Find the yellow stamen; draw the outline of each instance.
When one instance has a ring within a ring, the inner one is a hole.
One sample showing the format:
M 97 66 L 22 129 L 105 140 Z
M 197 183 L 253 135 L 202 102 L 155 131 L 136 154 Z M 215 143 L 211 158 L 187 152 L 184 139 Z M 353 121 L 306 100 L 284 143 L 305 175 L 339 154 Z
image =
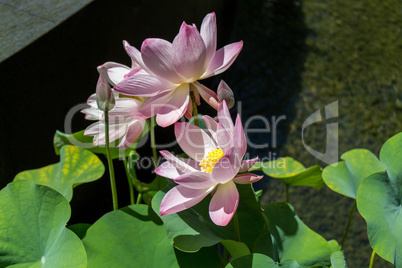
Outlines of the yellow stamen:
M 203 158 L 199 165 L 201 166 L 201 171 L 208 173 L 211 173 L 213 168 L 219 159 L 223 157 L 224 155 L 223 150 L 221 149 L 215 149 L 210 152 L 209 152 L 207 156 Z

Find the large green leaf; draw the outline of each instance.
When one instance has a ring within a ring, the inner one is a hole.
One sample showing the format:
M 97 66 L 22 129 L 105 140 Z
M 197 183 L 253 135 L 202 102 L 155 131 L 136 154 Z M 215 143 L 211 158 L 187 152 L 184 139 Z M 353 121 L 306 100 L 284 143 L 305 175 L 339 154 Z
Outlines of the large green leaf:
M 211 246 L 223 240 L 236 240 L 233 220 L 226 226 L 217 226 L 210 220 L 208 208 L 211 197 L 207 196 L 203 201 L 193 207 L 175 214 L 167 215 L 161 217 L 164 222 L 169 240 L 178 248 L 183 251 L 190 252 L 197 252 L 200 248 Z M 250 249 L 259 235 L 263 232 L 264 221 L 261 214 L 261 208 L 258 200 L 257 200 L 251 185 L 236 185 L 240 195 L 240 199 L 237 211 L 239 220 L 240 232 L 241 241 Z M 155 212 L 159 213 L 159 207 L 164 195 L 170 188 L 168 187 L 157 193 L 152 200 L 152 206 Z M 241 246 L 228 247 L 228 250 L 235 250 L 237 255 L 241 249 L 240 256 L 245 254 Z M 234 246 L 234 242 L 229 245 Z
M 15 265 L 15 267 L 86 267 L 87 261 L 85 249 L 80 239 L 71 231 L 65 227 L 66 224 L 70 217 L 70 206 L 63 196 L 49 187 L 38 185 L 30 181 L 18 181 L 11 183 L 6 187 L 0 191 L 0 267 L 5 267 L 11 265 Z
M 297 268 L 301 267 L 297 264 L 297 262 L 293 260 L 289 260 L 285 261 L 284 262 L 279 264 L 267 256 L 262 254 L 256 253 L 255 254 L 251 254 L 234 260 L 228 264 L 225 268 L 245 268 L 243 267 L 252 268 L 258 268 L 262 267 L 267 268 Z
M 381 163 L 386 169 L 386 171 L 374 174 L 363 180 L 358 190 L 356 199 L 359 212 L 367 222 L 367 231 L 371 247 L 375 250 L 377 254 L 397 267 L 402 267 L 402 170 L 402 132 L 386 141 L 380 152 L 380 159 Z
M 108 213 L 102 217 L 89 228 L 83 241 L 88 255 L 88 267 L 177 267 L 220 267 L 220 263 L 218 255 L 212 248 L 200 250 L 199 252 L 192 254 L 177 251 L 168 240 L 165 229 L 159 217 L 153 212 L 151 208 L 145 205 L 131 205 L 131 206 L 115 211 Z M 198 265 L 203 262 L 205 265 Z
M 290 157 L 286 157 L 266 162 L 259 162 L 254 165 L 249 171 L 257 170 L 261 170 L 267 175 L 273 178 L 278 179 L 284 183 L 288 186 L 306 186 L 313 187 L 319 189 L 323 187 L 324 183 L 321 176 L 321 167 L 317 165 L 311 167 L 307 169 L 299 162 Z
M 83 242 L 87 251 L 88 259 L 88 267 L 178 267 L 174 249 L 167 238 L 165 230 L 159 217 L 146 205 L 131 205 L 131 206 L 105 214 L 89 228 Z
M 60 153 L 60 162 L 42 168 L 20 172 L 14 179 L 14 181 L 27 180 L 31 180 L 38 184 L 47 186 L 54 189 L 63 195 L 69 201 L 71 201 L 73 192 L 72 188 L 80 184 L 90 182 L 99 179 L 104 173 L 105 168 L 103 164 L 96 155 L 86 150 L 70 145 L 66 145 L 61 148 Z
M 269 256 L 277 262 L 282 262 L 286 260 L 296 260 L 301 267 L 309 267 L 315 265 L 330 265 L 331 248 L 325 239 L 310 229 L 295 215 L 293 207 L 286 203 L 274 203 L 263 207 L 264 211 L 269 223 L 269 233 L 263 235 L 257 240 L 253 249 L 253 253 L 261 253 Z
M 341 194 L 355 199 L 358 188 L 362 180 L 372 174 L 383 171 L 385 170 L 375 155 L 368 150 L 364 149 L 353 149 L 341 155 L 342 161 L 328 166 L 324 169 L 322 174 L 324 181 L 329 188 L 334 191 Z

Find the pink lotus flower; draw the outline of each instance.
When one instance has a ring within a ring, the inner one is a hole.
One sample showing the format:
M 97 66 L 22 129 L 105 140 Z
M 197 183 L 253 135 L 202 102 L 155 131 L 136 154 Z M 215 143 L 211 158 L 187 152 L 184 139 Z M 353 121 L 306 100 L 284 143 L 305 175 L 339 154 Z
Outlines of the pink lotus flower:
M 121 82 L 125 79 L 136 74 L 147 74 L 139 65 L 136 61 L 132 59 L 131 67 L 119 63 L 113 62 L 107 62 L 97 67 L 98 72 L 106 79 L 111 86 L 115 86 L 117 84 Z M 123 41 L 123 45 L 127 52 L 129 56 L 130 55 L 127 49 L 131 47 L 127 41 Z
M 167 215 L 178 212 L 194 206 L 210 193 L 213 195 L 209 208 L 209 216 L 215 224 L 225 226 L 230 222 L 238 206 L 239 196 L 235 183 L 242 184 L 249 184 L 259 180 L 263 177 L 250 173 L 237 174 L 241 172 L 245 172 L 257 162 L 258 158 L 242 161 L 247 148 L 247 143 L 239 115 L 234 126 L 226 104 L 224 100 L 219 106 L 218 113 L 219 124 L 209 116 L 202 116 L 207 125 L 207 131 L 188 123 L 175 123 L 175 130 L 176 139 L 183 150 L 191 159 L 178 158 L 166 151 L 159 152 L 168 160 L 158 167 L 155 172 L 160 175 L 171 179 L 178 184 L 165 195 L 160 205 L 160 215 Z
M 126 148 L 136 141 L 143 131 L 146 122 L 143 120 L 134 119 L 135 114 L 143 105 L 143 103 L 137 99 L 121 97 L 117 92 L 112 91 L 115 99 L 115 105 L 113 109 L 109 111 L 109 140 L 112 142 L 118 139 L 122 138 L 118 146 L 119 147 Z M 82 113 L 86 114 L 85 119 L 90 120 L 98 120 L 86 128 L 84 135 L 90 136 L 94 136 L 93 144 L 97 146 L 105 144 L 105 136 L 104 113 L 98 108 L 96 100 L 96 94 L 92 94 L 88 99 L 87 104 L 91 107 L 81 110 Z
M 217 34 L 215 13 L 210 13 L 204 19 L 199 33 L 195 25 L 182 24 L 179 32 L 172 43 L 162 39 L 153 38 L 147 39 L 142 43 L 141 52 L 126 43 L 126 50 L 132 58 L 146 73 L 137 73 L 123 80 L 114 87 L 117 92 L 127 95 L 150 97 L 148 101 L 140 110 L 135 118 L 140 119 L 148 118 L 155 115 L 158 125 L 165 127 L 177 122 L 184 115 L 190 119 L 192 115 L 192 103 L 190 99 L 190 91 L 192 91 L 197 105 L 200 105 L 200 96 L 216 110 L 220 103 L 215 92 L 209 89 L 197 81 L 219 74 L 228 69 L 237 57 L 242 48 L 242 41 L 230 44 L 216 51 Z

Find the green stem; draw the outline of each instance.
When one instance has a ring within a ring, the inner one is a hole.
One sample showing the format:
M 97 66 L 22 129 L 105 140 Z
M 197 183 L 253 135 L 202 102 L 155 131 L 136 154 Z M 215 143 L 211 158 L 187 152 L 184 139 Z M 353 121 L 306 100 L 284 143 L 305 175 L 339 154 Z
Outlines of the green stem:
M 356 208 L 356 202 L 354 202 L 354 203 L 351 210 L 349 214 L 349 216 L 346 228 L 340 244 L 340 249 L 342 250 L 343 245 L 348 234 L 350 226 L 353 216 L 354 212 Z
M 136 204 L 140 204 L 142 199 L 142 193 L 138 193 Z
M 150 130 L 151 146 L 153 154 L 154 166 L 156 169 L 158 160 L 157 158 L 156 145 L 155 134 L 153 121 L 150 117 L 149 121 L 150 123 Z
M 372 268 L 373 267 L 374 259 L 374 258 L 376 254 L 376 253 L 374 249 L 371 256 L 369 268 Z
M 191 89 L 190 94 L 192 103 L 193 113 L 194 120 L 194 124 L 199 127 L 198 110 L 194 95 L 193 91 Z
M 286 202 L 289 203 L 289 187 L 286 183 L 285 185 L 286 189 Z
M 264 213 L 265 212 L 261 211 L 261 216 L 262 214 L 265 223 L 265 227 L 268 234 L 270 230 L 269 229 L 269 221 L 267 217 Z
M 113 202 L 113 209 L 116 210 L 118 209 L 118 203 L 116 186 L 115 179 L 113 163 L 111 156 L 111 154 L 109 144 L 109 124 L 108 111 L 105 111 L 105 139 L 106 153 L 109 170 L 109 172 L 111 187 Z
M 149 119 L 150 125 L 150 133 L 151 145 L 153 156 L 154 165 L 155 169 L 157 168 L 158 160 L 156 148 L 155 129 L 154 131 L 155 126 L 154 126 L 152 118 Z M 157 188 L 160 189 L 160 180 L 158 180 L 157 183 Z
M 233 219 L 234 219 L 234 223 L 236 238 L 236 240 L 240 242 L 240 231 L 238 217 L 237 212 L 235 212 Z
M 125 168 L 126 176 L 128 180 L 130 196 L 130 204 L 135 204 L 134 197 L 134 188 L 131 176 L 128 169 L 127 160 L 125 155 L 123 155 L 123 163 Z

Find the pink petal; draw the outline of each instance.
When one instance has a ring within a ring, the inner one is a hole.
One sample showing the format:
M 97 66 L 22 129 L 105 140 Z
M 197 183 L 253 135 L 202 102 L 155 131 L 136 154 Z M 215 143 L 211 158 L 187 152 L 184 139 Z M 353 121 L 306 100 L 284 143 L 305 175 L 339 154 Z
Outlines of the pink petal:
M 239 42 L 230 44 L 218 50 L 213 57 L 207 70 L 201 78 L 202 79 L 204 79 L 221 73 L 228 69 L 232 64 L 235 60 L 242 49 L 243 43 L 242 41 Z
M 88 127 L 84 133 L 84 135 L 93 136 L 94 136 L 94 140 L 93 141 L 94 145 L 103 145 L 106 143 L 105 134 L 105 125 L 101 121 L 97 121 L 99 122 L 93 124 Z M 125 134 L 127 129 L 127 125 L 125 124 L 118 124 L 114 125 L 110 125 L 109 128 L 109 142 L 112 142 L 120 138 Z
M 98 108 L 97 106 L 96 97 L 96 93 L 92 94 L 87 100 L 87 104 L 94 108 Z
M 113 86 L 124 79 L 124 75 L 125 75 L 130 72 L 130 68 L 122 64 L 117 63 L 113 62 L 107 62 L 102 65 L 97 67 L 98 72 Z
M 236 146 L 239 152 L 240 158 L 242 159 L 245 154 L 247 150 L 247 142 L 246 138 L 241 121 L 240 116 L 238 113 L 236 120 L 235 127 L 234 125 L 233 141 L 233 145 Z
M 212 176 L 215 181 L 220 183 L 223 184 L 234 178 L 237 174 L 239 170 L 241 158 L 240 160 L 239 155 L 236 147 L 231 147 L 226 153 L 215 165 L 213 168 L 212 172 Z
M 104 113 L 100 110 L 96 108 L 90 107 L 91 108 L 87 108 L 80 111 L 85 114 L 85 119 L 88 120 L 100 120 L 102 118 L 103 114 Z
M 260 176 L 250 173 L 245 173 L 243 174 L 238 174 L 233 180 L 235 183 L 240 184 L 248 184 L 256 182 L 260 180 L 264 176 Z
M 203 39 L 204 43 L 206 47 L 206 57 L 205 62 L 208 66 L 216 51 L 217 41 L 217 34 L 216 17 L 214 12 L 213 12 L 206 15 L 201 25 L 200 33 Z
M 217 148 L 215 143 L 207 133 L 200 128 L 192 124 L 186 123 L 175 123 L 175 135 L 181 149 L 190 157 L 195 160 L 199 162 L 204 158 L 206 154 Z
M 150 97 L 155 96 L 162 91 L 169 89 L 175 88 L 175 86 L 166 80 L 155 76 L 149 75 L 135 75 L 125 79 L 119 83 L 114 87 L 115 91 L 125 95 L 133 96 L 137 96 Z
M 210 135 L 213 140 L 217 141 L 217 133 L 218 124 L 214 119 L 207 115 L 205 115 L 202 117 L 205 123 L 207 128 L 205 131 L 208 135 Z
M 194 85 L 201 96 L 210 106 L 217 110 L 220 102 L 219 101 L 215 92 L 206 87 L 197 81 L 191 84 Z
M 241 163 L 241 164 L 239 172 L 246 172 L 258 161 L 258 157 L 248 160 L 243 160 Z
M 135 67 L 131 69 L 129 73 L 128 71 L 128 73 L 124 75 L 124 79 L 134 75 L 137 74 L 143 74 L 147 75 L 148 73 L 144 71 L 141 67 Z
M 123 44 L 125 49 L 127 53 L 131 58 L 133 62 L 133 65 L 137 65 L 134 63 L 136 63 L 148 73 L 151 74 L 153 74 L 144 63 L 140 52 L 139 50 L 132 46 L 126 41 L 123 41 Z
M 186 80 L 186 81 L 191 82 L 198 79 L 205 71 L 206 48 L 203 40 L 200 34 L 195 26 L 187 25 L 184 21 L 181 26 L 180 30 L 178 34 L 174 39 L 172 48 L 173 64 L 178 73 L 182 75 Z
M 120 98 L 116 100 L 116 101 L 114 109 L 113 109 L 109 112 L 109 116 L 111 117 L 128 116 L 132 116 L 142 107 L 143 103 L 136 99 L 128 98 Z
M 161 164 L 155 171 L 155 173 L 159 175 L 167 178 L 174 179 L 186 173 L 179 169 L 173 164 L 169 161 L 166 161 Z M 180 161 L 192 167 L 196 170 L 200 169 L 199 163 L 192 159 L 189 159 L 177 158 L 178 160 L 176 161 Z M 190 172 L 194 172 L 192 171 L 187 171 Z
M 180 176 L 174 179 L 174 181 L 178 184 L 188 188 L 195 189 L 206 189 L 216 185 L 216 182 L 212 179 L 211 174 L 203 172 L 194 172 L 190 173 L 187 173 Z
M 89 136 L 100 135 L 98 134 L 102 132 L 104 133 L 104 124 L 99 121 L 90 125 L 85 129 L 84 134 L 84 135 Z M 103 131 L 102 130 L 103 128 Z
M 145 125 L 145 121 L 141 120 L 136 120 L 134 121 L 128 125 L 128 129 L 126 134 L 123 138 L 118 146 L 120 148 L 127 148 L 131 145 L 139 138 L 143 131 Z
M 170 93 L 170 97 L 161 108 L 157 111 L 156 121 L 159 126 L 166 127 L 173 124 L 179 120 L 185 113 L 188 108 L 190 100 L 189 91 L 189 85 L 185 83 L 182 84 Z
M 239 201 L 239 194 L 235 184 L 233 181 L 230 181 L 225 184 L 219 184 L 216 191 L 211 200 L 209 208 L 209 214 L 212 221 L 217 225 L 221 226 L 225 226 L 229 223 L 237 209 Z
M 233 135 L 234 127 L 232 119 L 228 108 L 225 101 L 224 101 L 219 105 L 218 110 L 218 119 L 219 123 L 223 123 L 222 124 L 231 134 L 232 137 Z
M 179 185 L 170 190 L 164 197 L 161 203 L 160 208 L 160 216 L 167 215 L 181 211 L 189 208 L 195 205 L 201 201 L 205 196 L 209 194 L 212 189 L 192 189 Z
M 231 132 L 222 125 L 223 124 L 219 122 L 218 124 L 218 128 L 217 129 L 216 134 L 218 145 L 223 151 L 225 154 L 232 146 L 233 148 L 233 137 Z
M 172 44 L 166 40 L 154 38 L 155 39 L 147 39 L 142 43 L 141 52 L 142 58 L 144 62 L 150 71 L 156 75 L 161 77 L 175 84 L 179 84 L 184 82 L 183 78 L 177 73 L 172 63 Z
M 194 161 L 186 161 L 187 159 L 178 158 L 169 152 L 165 150 L 160 151 L 160 153 L 164 158 L 180 172 L 183 173 L 195 172 L 200 170 L 199 165 L 196 165 Z
M 212 130 L 210 131 L 216 132 L 218 127 L 218 124 L 214 119 L 207 115 L 205 115 L 202 117 L 206 125 L 207 129 Z
M 158 112 L 165 104 L 171 97 L 171 92 L 172 94 L 173 90 L 169 91 L 166 91 L 159 94 L 155 96 L 150 98 L 140 109 L 134 116 L 134 119 L 146 119 L 151 117 L 157 114 Z

